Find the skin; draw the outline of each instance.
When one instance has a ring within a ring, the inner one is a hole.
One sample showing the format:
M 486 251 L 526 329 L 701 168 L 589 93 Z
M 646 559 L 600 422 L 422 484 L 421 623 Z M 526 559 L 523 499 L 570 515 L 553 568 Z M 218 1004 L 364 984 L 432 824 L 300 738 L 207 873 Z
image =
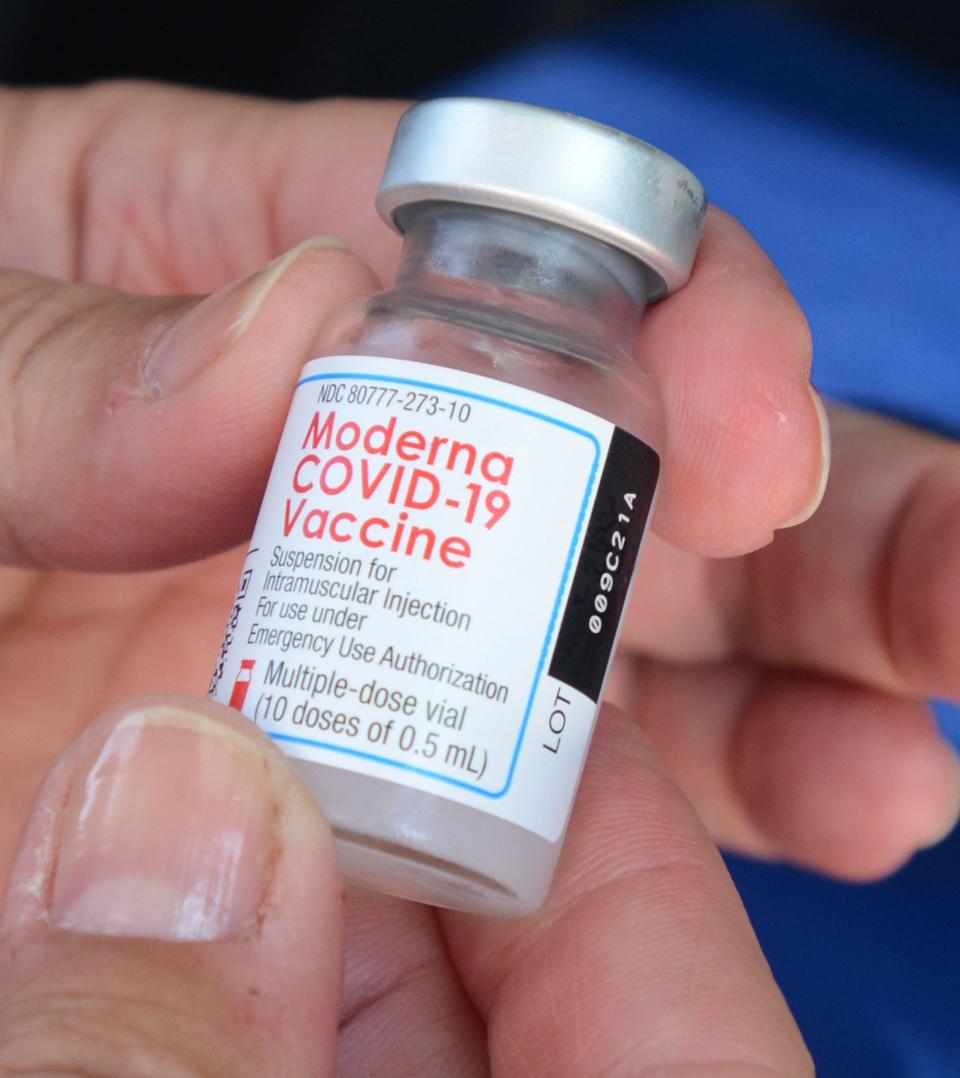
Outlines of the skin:
M 833 475 L 819 512 L 795 527 L 819 501 L 823 464 L 820 426 L 808 385 L 811 343 L 804 319 L 770 262 L 733 218 L 712 209 L 692 283 L 646 316 L 636 354 L 663 389 L 671 431 L 662 498 L 610 694 L 621 705 L 602 714 L 554 892 L 542 914 L 524 921 L 489 922 L 370 895 L 351 895 L 340 926 L 340 884 L 326 826 L 281 757 L 253 726 L 196 698 L 184 703 L 250 740 L 269 763 L 299 838 L 286 837 L 255 939 L 201 944 L 90 936 L 51 929 L 16 887 L 41 845 L 44 809 L 82 765 L 84 740 L 104 736 L 140 692 L 203 693 L 238 573 L 236 546 L 249 534 L 293 379 L 327 315 L 390 277 L 399 245 L 373 214 L 372 197 L 401 104 L 391 103 L 277 104 L 139 84 L 0 95 L 0 266 L 0 398 L 0 561 L 0 775 L 0 879 L 25 827 L 0 929 L 0 1073 L 448 1074 L 809 1075 L 812 1067 L 712 842 L 858 880 L 885 875 L 953 826 L 960 796 L 957 765 L 921 701 L 927 695 L 960 696 L 959 552 L 942 542 L 960 523 L 960 450 L 949 442 L 873 416 L 832 408 Z M 350 245 L 305 247 L 269 278 L 248 276 L 307 237 L 334 233 Z M 166 338 L 168 360 L 158 376 L 153 359 Z M 61 752 L 32 815 L 28 807 Z

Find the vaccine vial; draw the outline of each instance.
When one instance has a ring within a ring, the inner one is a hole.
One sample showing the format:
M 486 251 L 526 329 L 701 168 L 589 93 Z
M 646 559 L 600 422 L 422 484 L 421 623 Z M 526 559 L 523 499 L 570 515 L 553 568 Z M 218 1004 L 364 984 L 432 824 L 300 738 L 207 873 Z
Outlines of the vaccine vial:
M 638 323 L 647 304 L 686 283 L 706 212 L 702 186 L 685 167 L 653 147 L 608 127 L 554 111 L 508 102 L 465 98 L 433 100 L 411 108 L 400 120 L 377 199 L 379 212 L 405 239 L 396 285 L 337 317 L 299 377 L 211 685 L 211 697 L 239 708 L 293 759 L 334 828 L 345 876 L 363 886 L 445 907 L 497 916 L 535 912 L 549 891 L 657 487 L 663 430 L 658 395 L 633 354 Z

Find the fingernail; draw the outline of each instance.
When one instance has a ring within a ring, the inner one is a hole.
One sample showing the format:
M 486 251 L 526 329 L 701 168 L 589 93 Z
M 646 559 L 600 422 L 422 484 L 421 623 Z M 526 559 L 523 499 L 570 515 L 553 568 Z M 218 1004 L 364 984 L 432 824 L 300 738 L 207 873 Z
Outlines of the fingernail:
M 315 236 L 303 241 L 272 262 L 267 267 L 248 282 L 242 306 L 238 316 L 230 328 L 232 338 L 239 337 L 249 328 L 266 299 L 291 266 L 306 252 L 319 249 L 347 249 L 345 242 L 334 236 Z
M 831 442 L 829 422 L 823 400 L 814 386 L 808 383 L 808 389 L 813 403 L 819 426 L 820 470 L 816 487 L 811 498 L 800 511 L 779 525 L 778 529 L 789 528 L 805 522 L 812 516 L 822 501 L 828 482 L 831 460 Z
M 174 941 L 224 940 L 241 937 L 259 915 L 274 848 L 277 805 L 263 758 L 251 740 L 212 719 L 170 706 L 157 706 L 126 717 L 112 731 L 72 787 L 62 813 L 49 913 L 51 922 L 61 928 L 100 935 L 153 938 Z
M 314 236 L 303 241 L 267 265 L 263 270 L 204 299 L 168 327 L 151 347 L 144 363 L 143 378 L 150 392 L 160 396 L 166 396 L 188 385 L 228 347 L 249 329 L 269 296 L 304 254 L 319 250 L 349 250 L 344 241 L 334 236 Z

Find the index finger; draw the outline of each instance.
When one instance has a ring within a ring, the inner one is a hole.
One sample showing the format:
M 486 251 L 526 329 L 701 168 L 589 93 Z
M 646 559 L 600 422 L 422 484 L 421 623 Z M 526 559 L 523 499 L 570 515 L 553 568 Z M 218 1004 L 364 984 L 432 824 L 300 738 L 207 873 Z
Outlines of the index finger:
M 47 274 L 140 292 L 200 292 L 219 287 L 311 235 L 336 233 L 384 278 L 392 275 L 398 240 L 376 217 L 372 202 L 401 103 L 334 101 L 293 105 L 148 85 L 111 84 L 91 89 L 8 95 L 0 100 L 0 218 L 0 261 Z M 669 421 L 665 478 L 654 527 L 674 544 L 712 556 L 741 553 L 769 542 L 774 530 L 809 515 L 822 494 L 827 465 L 825 424 L 809 385 L 810 343 L 804 318 L 763 252 L 734 220 L 714 211 L 709 217 L 702 249 L 689 286 L 648 312 L 638 343 L 639 362 L 660 382 Z M 164 464 L 173 459 L 184 473 L 212 473 L 248 436 L 237 424 L 222 423 L 217 446 L 172 444 L 182 413 L 208 409 L 210 416 L 235 414 L 244 376 L 231 387 L 220 381 L 215 399 L 201 386 L 145 405 L 139 426 L 142 442 L 155 448 L 149 459 L 133 461 L 143 499 L 166 520 Z M 101 333 L 117 343 L 103 361 L 115 373 L 92 384 L 107 403 L 118 385 L 136 377 L 143 344 L 106 329 Z M 212 548 L 239 541 L 237 521 L 249 521 L 257 494 L 252 483 L 241 495 L 251 501 L 216 530 L 203 523 Z M 0 344 L 0 375 L 38 362 L 34 341 L 47 339 L 42 318 L 35 319 L 30 353 Z M 70 337 L 70 319 L 61 305 L 46 307 L 59 346 Z M 96 432 L 70 432 L 72 451 L 88 456 L 86 441 L 106 434 L 107 419 Z M 263 429 L 277 429 L 281 416 L 262 416 Z M 279 395 L 269 394 L 261 407 L 279 408 Z M 85 551 L 80 563 L 97 565 L 96 552 Z M 164 560 L 176 555 L 175 542 L 164 544 Z M 111 439 L 111 453 L 123 459 L 123 446 Z M 185 536 L 198 523 L 180 518 Z M 97 318 L 116 318 L 108 303 Z M 57 536 L 49 536 L 48 547 L 56 557 Z M 154 564 L 148 548 L 138 564 Z M 136 549 L 122 561 L 138 565 Z M 59 562 L 78 563 L 67 550 Z M 44 489 L 55 496 L 55 477 Z M 0 505 L 0 519 L 14 510 Z
M 810 1060 L 798 1030 L 771 975 L 729 876 L 701 824 L 635 726 L 609 708 L 603 715 L 589 759 L 557 880 L 545 909 L 534 918 L 498 922 L 454 914 L 443 914 L 452 956 L 475 1003 L 486 1020 L 493 1070 L 503 1074 L 596 1075 L 782 1075 L 796 1078 L 813 1074 Z

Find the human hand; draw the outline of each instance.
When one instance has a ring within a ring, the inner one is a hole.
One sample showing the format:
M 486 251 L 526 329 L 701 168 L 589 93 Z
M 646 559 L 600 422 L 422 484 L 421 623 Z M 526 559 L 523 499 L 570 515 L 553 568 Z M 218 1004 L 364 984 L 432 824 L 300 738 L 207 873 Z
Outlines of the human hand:
M 925 576 L 929 532 L 957 501 L 953 446 L 855 413 L 841 416 L 834 485 L 821 513 L 756 556 L 716 564 L 701 555 L 749 552 L 818 500 L 824 466 L 817 412 L 806 387 L 810 348 L 803 320 L 769 263 L 734 221 L 714 213 L 691 285 L 647 315 L 640 355 L 663 384 L 673 428 L 665 488 L 629 634 L 646 691 L 633 719 L 602 719 L 557 883 L 545 912 L 530 921 L 494 924 L 365 895 L 351 899 L 340 1063 L 343 1073 L 520 1072 L 571 1074 L 665 1068 L 806 1073 L 802 1049 L 715 853 L 644 742 L 643 723 L 718 836 L 741 847 L 859 877 L 887 870 L 944 828 L 957 803 L 956 766 L 915 697 L 957 690 L 948 655 L 958 628 L 936 593 L 958 569 L 945 557 Z M 1 556 L 32 568 L 3 576 L 2 864 L 7 863 L 30 800 L 55 754 L 105 706 L 144 690 L 203 690 L 237 574 L 235 555 L 134 576 L 87 576 L 63 569 L 149 569 L 207 555 L 248 535 L 294 376 L 322 319 L 345 301 L 377 286 L 368 268 L 341 247 L 315 242 L 210 299 L 146 299 L 139 293 L 200 292 L 222 286 L 311 234 L 337 232 L 384 277 L 397 248 L 372 213 L 372 197 L 399 106 L 373 104 L 285 106 L 147 87 L 106 86 L 79 93 L 11 95 L 0 105 L 4 221 L 0 262 L 62 278 L 128 289 L 135 297 L 8 272 L 0 278 L 0 372 L 5 380 L 0 511 Z M 118 1041 L 172 1053 L 200 1045 L 193 1071 L 306 1073 L 330 1058 L 338 981 L 335 916 L 335 873 L 321 822 L 253 728 L 199 702 L 184 703 L 265 755 L 273 784 L 259 794 L 303 824 L 299 844 L 251 810 L 260 838 L 287 852 L 266 882 L 250 869 L 257 901 L 224 920 L 237 942 L 165 945 L 50 929 L 44 907 L 57 891 L 8 898 L 4 977 L 17 1013 L 46 1036 L 64 1024 L 50 997 L 55 987 L 86 1026 L 86 1048 L 104 1051 L 102 1070 L 148 1073 L 117 1062 Z M 40 801 L 17 862 L 51 878 L 38 829 L 56 813 L 57 781 L 83 783 L 92 743 L 118 722 L 115 712 L 69 751 Z M 879 537 L 901 518 L 883 607 L 877 596 Z M 158 777 L 156 802 L 189 805 L 192 788 L 175 768 Z M 118 897 L 98 905 L 103 917 L 144 916 Z M 150 804 L 159 837 L 184 834 Z M 147 861 L 167 849 L 159 840 L 134 847 Z M 759 634 L 751 612 L 763 609 L 776 623 Z M 134 999 L 146 1025 L 125 1022 Z

